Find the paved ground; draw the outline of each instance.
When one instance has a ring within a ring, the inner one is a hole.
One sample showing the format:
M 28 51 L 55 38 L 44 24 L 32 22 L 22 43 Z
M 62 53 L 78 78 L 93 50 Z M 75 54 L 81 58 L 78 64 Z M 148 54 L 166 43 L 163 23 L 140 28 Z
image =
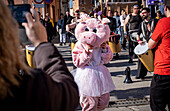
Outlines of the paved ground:
M 139 79 L 135 79 L 135 76 L 137 72 L 137 58 L 136 60 L 135 58 L 133 63 L 128 63 L 128 51 L 125 51 L 123 50 L 119 53 L 120 57 L 118 60 L 112 59 L 109 64 L 106 65 L 110 72 L 111 73 L 112 79 L 116 87 L 116 89 L 110 93 L 110 99 L 109 106 L 103 111 L 151 111 L 149 105 L 149 90 L 151 79 L 153 74 L 149 72 L 144 80 Z M 65 60 L 68 67 L 71 72 L 73 70 L 73 66 L 71 56 L 71 50 L 69 45 L 68 47 L 68 44 L 64 46 L 60 46 L 57 44 L 55 44 L 59 50 Z M 129 66 L 131 70 L 131 80 L 132 78 L 133 83 L 124 83 L 124 81 L 126 77 L 124 73 L 127 66 Z M 81 109 L 79 106 L 76 111 L 81 110 Z

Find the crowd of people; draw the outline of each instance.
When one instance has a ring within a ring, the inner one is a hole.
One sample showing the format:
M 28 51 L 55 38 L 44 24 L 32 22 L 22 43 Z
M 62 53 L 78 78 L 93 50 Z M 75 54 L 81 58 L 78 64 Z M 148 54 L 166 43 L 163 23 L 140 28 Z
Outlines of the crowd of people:
M 76 11 L 73 18 L 67 10 L 64 16 L 61 12 L 60 17 L 56 25 L 56 26 L 47 13 L 44 18 L 32 8 L 30 13 L 25 14 L 28 23 L 21 24 L 24 26 L 27 35 L 29 39 L 35 47 L 33 62 L 34 60 L 35 69 L 28 67 L 22 54 L 18 36 L 19 38 L 19 31 L 17 22 L 13 18 L 8 7 L 0 0 L 0 28 L 1 26 L 0 35 L 0 50 L 1 54 L 0 67 L 0 103 L 1 109 L 7 111 L 11 110 L 24 111 L 75 111 L 80 101 L 80 103 L 84 111 L 89 109 L 98 110 L 96 109 L 103 110 L 108 105 L 109 97 L 109 92 L 115 88 L 108 71 L 103 64 L 108 62 L 112 59 L 113 55 L 106 41 L 101 44 L 99 48 L 95 48 L 91 45 L 87 44 L 84 46 L 81 42 L 77 42 L 81 45 L 73 50 L 74 62 L 78 68 L 79 74 L 82 75 L 82 71 L 87 70 L 83 73 L 89 74 L 92 80 L 96 80 L 93 77 L 99 78 L 94 75 L 100 72 L 100 77 L 101 75 L 100 82 L 102 77 L 102 83 L 106 83 L 102 86 L 99 81 L 96 85 L 91 81 L 95 88 L 98 88 L 98 85 L 103 87 L 98 91 L 103 94 L 93 96 L 97 91 L 89 88 L 87 84 L 85 84 L 88 90 L 93 91 L 88 95 L 80 95 L 79 85 L 72 74 L 71 74 L 66 65 L 64 60 L 59 52 L 52 42 L 52 38 L 56 30 L 59 34 L 60 38 L 60 46 L 66 45 L 67 36 L 69 39 L 69 43 L 71 43 L 71 37 L 75 35 L 75 27 L 81 22 L 85 25 L 84 21 L 90 18 L 90 17 L 86 12 L 77 10 Z M 104 9 L 104 14 L 100 11 L 94 14 L 91 18 L 96 19 L 93 21 L 101 21 L 103 28 L 106 28 L 110 33 L 108 36 L 116 34 L 121 36 L 118 40 L 121 44 L 123 50 L 127 50 L 127 46 L 129 49 L 129 63 L 132 63 L 134 58 L 137 57 L 134 52 L 134 48 L 139 44 L 148 43 L 148 48 L 152 50 L 154 62 L 154 74 L 151 82 L 150 95 L 150 106 L 152 111 L 165 111 L 166 105 L 170 108 L 170 52 L 170 0 L 164 0 L 165 6 L 165 18 L 158 10 L 155 18 L 150 18 L 150 8 L 145 7 L 140 10 L 140 8 L 137 4 L 133 6 L 133 12 L 127 15 L 124 9 L 121 10 L 121 15 L 119 16 L 118 11 L 114 11 L 114 16 L 112 11 L 107 9 L 107 3 Z M 138 60 L 138 65 L 136 79 L 144 79 L 148 71 L 139 58 Z M 102 18 L 106 18 L 110 21 L 107 23 L 102 23 Z M 115 59 L 119 59 L 119 53 L 114 53 Z M 97 31 L 96 27 L 91 34 L 94 35 Z M 90 75 L 88 70 L 91 69 L 91 71 L 94 77 Z M 90 30 L 86 27 L 83 31 L 87 32 Z M 104 77 L 105 71 L 108 74 L 106 78 Z M 82 92 L 87 90 L 82 88 Z M 99 55 L 97 59 L 95 54 Z M 88 81 L 79 81 L 85 83 Z M 107 86 L 108 90 L 104 90 Z M 128 46 L 125 45 L 128 41 Z M 95 52 L 93 55 L 92 51 Z M 79 58 L 82 53 L 83 55 Z

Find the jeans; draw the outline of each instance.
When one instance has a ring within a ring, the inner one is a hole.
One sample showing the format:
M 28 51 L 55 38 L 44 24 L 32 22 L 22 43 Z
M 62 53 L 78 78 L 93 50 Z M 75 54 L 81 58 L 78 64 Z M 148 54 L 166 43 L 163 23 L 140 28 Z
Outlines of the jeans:
M 68 38 L 69 42 L 70 44 L 71 42 L 71 40 L 70 39 L 72 35 L 70 32 L 67 32 L 66 34 Z
M 60 43 L 66 43 L 66 34 L 64 33 L 62 33 L 62 29 L 59 29 L 60 41 Z
M 121 35 L 122 41 L 122 45 L 125 49 L 126 45 L 126 41 L 127 42 L 125 37 L 124 36 L 124 26 L 121 26 L 120 30 L 121 28 Z
M 116 28 L 115 32 L 113 33 L 121 35 L 120 28 Z M 120 43 L 122 43 L 122 38 L 120 36 Z

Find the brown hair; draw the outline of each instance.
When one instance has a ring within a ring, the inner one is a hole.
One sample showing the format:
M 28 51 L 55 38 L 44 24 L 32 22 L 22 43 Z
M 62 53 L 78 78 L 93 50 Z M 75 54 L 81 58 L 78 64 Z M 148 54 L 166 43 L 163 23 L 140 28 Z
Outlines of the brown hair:
M 18 38 L 19 36 L 18 24 L 17 23 L 13 18 L 11 15 L 10 9 L 1 1 L 0 2 L 0 99 L 4 99 L 7 95 L 8 94 L 12 96 L 11 88 L 20 86 L 20 84 L 19 80 L 21 80 L 21 76 L 19 74 L 19 70 L 21 69 L 27 72 L 28 72 L 28 68 L 29 69 L 23 61 L 19 40 Z
M 164 0 L 164 3 L 166 7 L 170 10 L 170 1 L 168 0 Z

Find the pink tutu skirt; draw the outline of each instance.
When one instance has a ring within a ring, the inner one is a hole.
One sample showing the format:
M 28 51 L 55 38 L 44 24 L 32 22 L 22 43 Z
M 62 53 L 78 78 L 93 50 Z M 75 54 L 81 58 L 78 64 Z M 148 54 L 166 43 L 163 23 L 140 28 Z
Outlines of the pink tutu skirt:
M 111 75 L 108 69 L 103 65 L 98 65 L 100 66 L 86 66 L 82 68 L 78 68 L 72 71 L 72 73 L 77 84 L 79 88 L 79 94 L 82 95 L 97 97 L 101 96 L 103 94 L 108 93 L 115 89 L 115 86 L 112 80 Z

